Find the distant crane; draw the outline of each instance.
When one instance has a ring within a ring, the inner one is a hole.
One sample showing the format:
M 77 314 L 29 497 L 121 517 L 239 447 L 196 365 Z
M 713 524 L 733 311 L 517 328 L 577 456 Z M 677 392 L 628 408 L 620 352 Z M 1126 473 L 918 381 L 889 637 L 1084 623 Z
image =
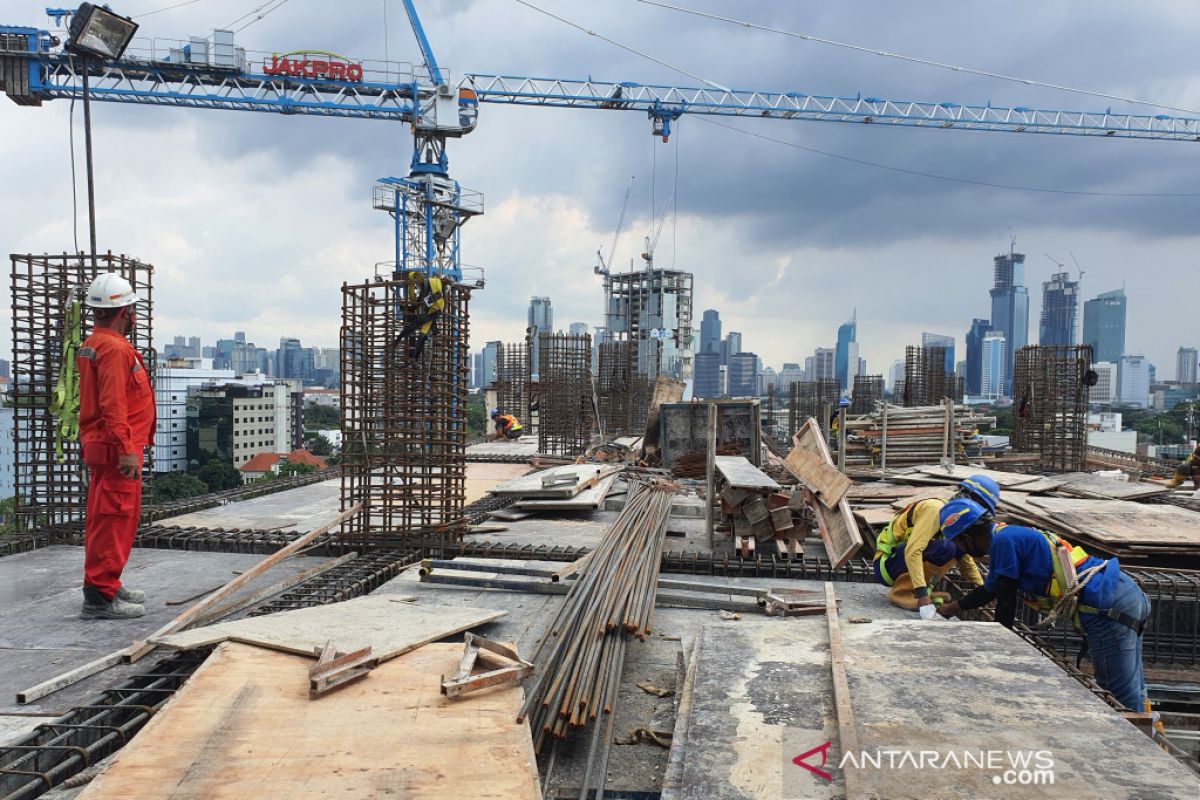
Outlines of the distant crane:
M 1054 263 L 1061 269 L 1065 269 L 1065 264 L 1047 253 L 1043 253 L 1043 255 Z
M 594 269 L 594 273 L 603 277 L 603 286 L 604 308 L 602 312 L 601 319 L 604 324 L 603 331 L 600 335 L 602 341 L 608 339 L 608 299 L 611 293 L 611 265 L 622 229 L 629 200 L 636 176 L 631 176 L 630 181 L 623 199 L 618 221 L 609 250 L 608 258 L 605 259 L 600 249 L 596 250 L 598 262 Z
M 1073 252 L 1069 251 L 1069 253 L 1077 270 L 1079 274 L 1078 282 L 1082 283 L 1083 277 L 1086 273 L 1080 266 Z
M 667 211 L 670 207 L 673 201 L 677 189 L 673 188 L 663 206 L 663 210 L 656 223 L 652 220 L 652 227 L 651 234 L 645 238 L 645 250 L 641 255 L 646 264 L 646 270 L 649 271 L 653 269 L 653 258 L 654 252 L 664 227 L 667 215 Z

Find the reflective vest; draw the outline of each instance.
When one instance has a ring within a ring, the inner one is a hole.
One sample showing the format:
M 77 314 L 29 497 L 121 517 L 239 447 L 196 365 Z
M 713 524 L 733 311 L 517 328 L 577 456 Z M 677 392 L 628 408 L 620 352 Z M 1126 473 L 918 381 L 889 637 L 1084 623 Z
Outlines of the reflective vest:
M 927 498 L 909 504 L 895 516 L 881 532 L 877 538 L 874 559 L 876 560 L 889 558 L 897 547 L 902 545 L 905 541 L 914 524 L 914 517 L 916 508 L 920 503 L 933 501 L 945 504 L 941 501 L 931 498 Z M 905 528 L 902 533 L 895 531 L 894 526 L 902 519 L 906 520 Z
M 1090 556 L 1082 547 L 1071 544 L 1053 533 L 1037 530 L 1045 538 L 1050 551 L 1052 570 L 1052 575 L 1041 595 L 1034 598 L 1021 597 L 1022 601 L 1042 614 L 1047 615 L 1052 611 L 1066 592 L 1077 583 L 1076 571 Z M 1079 626 L 1078 613 L 1097 613 L 1097 608 L 1078 604 L 1073 615 L 1075 624 Z M 1097 572 L 1108 566 L 1106 561 L 1094 568 Z M 1071 565 L 1068 573 L 1067 563 Z
M 523 429 L 523 425 L 512 415 L 505 414 L 497 417 L 496 422 L 502 431 L 515 431 Z

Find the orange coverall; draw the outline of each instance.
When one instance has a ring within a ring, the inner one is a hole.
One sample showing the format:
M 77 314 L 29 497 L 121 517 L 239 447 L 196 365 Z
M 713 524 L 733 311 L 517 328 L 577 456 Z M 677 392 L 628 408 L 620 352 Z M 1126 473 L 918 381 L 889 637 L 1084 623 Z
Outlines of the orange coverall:
M 140 477 L 143 449 L 152 441 L 156 425 L 156 412 L 154 394 L 141 356 L 122 335 L 110 329 L 97 327 L 80 348 L 77 359 L 80 397 L 80 440 L 83 460 L 89 471 L 89 486 L 85 526 L 84 586 L 93 588 L 110 601 L 121 586 L 120 576 L 128 560 L 141 512 L 142 483 Z M 119 455 L 137 455 L 139 475 L 136 479 L 124 478 L 117 469 Z

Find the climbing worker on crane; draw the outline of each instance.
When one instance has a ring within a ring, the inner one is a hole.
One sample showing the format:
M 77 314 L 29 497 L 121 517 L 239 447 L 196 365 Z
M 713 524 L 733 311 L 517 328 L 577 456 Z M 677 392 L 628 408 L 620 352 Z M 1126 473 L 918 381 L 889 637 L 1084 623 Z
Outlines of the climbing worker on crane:
M 523 426 L 516 417 L 510 414 L 501 414 L 499 408 L 493 408 L 490 413 L 490 417 L 493 421 L 495 425 L 495 431 L 491 438 L 496 439 L 503 437 L 511 440 L 520 438 L 523 433 Z
M 413 270 L 406 273 L 403 293 L 405 302 L 404 325 L 398 337 L 398 342 L 408 341 L 408 353 L 411 359 L 419 359 L 427 341 L 436 330 L 436 326 L 445 306 L 442 277 Z
M 951 537 L 943 535 L 939 528 L 939 514 L 947 501 L 931 498 L 911 503 L 894 517 L 877 538 L 873 564 L 876 580 L 890 587 L 888 598 L 891 603 L 905 609 L 918 611 L 924 620 L 934 620 L 936 602 L 949 598 L 941 593 L 931 594 L 930 587 L 955 564 L 966 580 L 975 585 L 981 585 L 983 580 L 973 559 L 958 548 Z M 984 475 L 973 475 L 960 482 L 956 498 L 969 498 L 994 511 L 999 498 L 999 488 L 995 481 Z
M 1150 602 L 1138 585 L 1120 569 L 1117 559 L 1101 560 L 1053 533 L 1019 525 L 997 525 L 984 507 L 966 498 L 948 502 L 940 514 L 941 531 L 974 558 L 989 556 L 989 574 L 983 584 L 958 601 L 944 603 L 937 612 L 946 618 L 996 602 L 995 621 L 1011 629 L 1014 623 L 1018 598 L 1045 617 L 1037 628 L 1047 628 L 1067 618 L 1084 634 L 1084 653 L 1090 649 L 1097 682 L 1132 711 L 1148 710 L 1142 664 L 1143 631 L 1150 612 Z
M 135 325 L 137 296 L 127 279 L 113 272 L 97 276 L 87 291 L 86 304 L 94 310 L 94 330 L 77 351 L 79 398 L 79 437 L 83 461 L 90 475 L 85 521 L 83 605 L 80 616 L 85 619 L 129 619 L 144 615 L 144 592 L 122 586 L 121 575 L 130 554 L 141 511 L 143 449 L 152 442 L 156 425 L 155 398 L 142 357 L 127 339 Z

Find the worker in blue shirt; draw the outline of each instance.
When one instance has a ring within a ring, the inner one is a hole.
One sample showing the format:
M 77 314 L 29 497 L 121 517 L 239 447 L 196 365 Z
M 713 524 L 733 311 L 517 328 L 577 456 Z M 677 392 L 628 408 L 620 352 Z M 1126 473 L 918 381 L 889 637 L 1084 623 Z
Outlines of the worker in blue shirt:
M 987 509 L 968 499 L 954 499 L 944 506 L 940 515 L 943 535 L 973 557 L 989 556 L 990 569 L 983 585 L 956 602 L 944 603 L 937 612 L 946 618 L 996 601 L 995 620 L 1009 629 L 1013 627 L 1018 598 L 1036 609 L 1050 621 L 1068 617 L 1085 636 L 1085 650 L 1090 649 L 1097 682 L 1130 710 L 1148 710 L 1142 664 L 1143 631 L 1150 611 L 1150 601 L 1134 581 L 1121 571 L 1117 559 L 1098 559 L 1052 533 L 1017 525 L 996 525 Z

